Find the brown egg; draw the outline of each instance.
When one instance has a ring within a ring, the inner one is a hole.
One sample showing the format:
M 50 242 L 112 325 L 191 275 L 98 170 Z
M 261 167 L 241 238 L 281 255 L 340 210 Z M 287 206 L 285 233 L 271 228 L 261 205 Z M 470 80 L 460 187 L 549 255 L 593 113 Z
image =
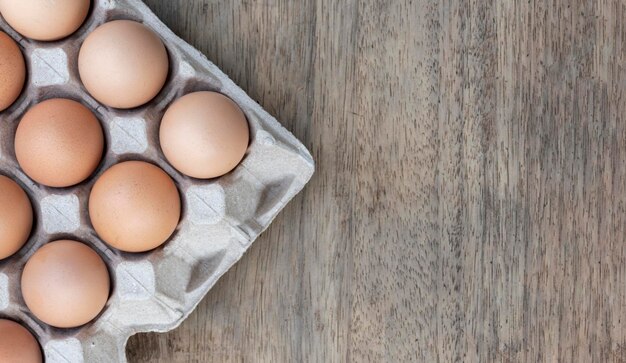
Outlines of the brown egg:
M 141 23 L 125 20 L 119 20 L 106 23 L 98 28 L 89 35 L 81 47 L 79 55 L 79 71 L 81 79 L 88 92 L 98 101 L 110 107 L 125 109 L 141 106 L 155 97 L 164 86 L 169 70 L 169 61 L 166 49 L 160 38 L 151 30 Z
M 78 102 L 65 99 L 52 99 L 43 102 L 30 109 L 24 116 L 18 126 L 15 139 L 15 153 L 20 166 L 28 176 L 37 182 L 47 186 L 56 187 L 67 187 L 80 183 L 91 175 L 97 167 L 102 157 L 104 145 L 104 138 L 102 128 L 98 120 L 90 110 Z
M 70 328 L 84 325 L 96 317 L 103 309 L 108 299 L 110 288 L 110 281 L 107 268 L 103 260 L 93 249 L 82 243 L 69 240 L 62 240 L 46 244 L 37 251 L 28 261 L 24 268 L 21 281 L 22 294 L 28 308 L 39 319 L 49 325 L 60 328 Z
M 0 31 L 0 111 L 3 111 L 13 104 L 19 96 L 24 86 L 26 75 L 26 68 L 24 58 L 22 53 L 16 42 L 5 33 Z
M 89 212 L 92 224 L 98 235 L 107 243 L 117 249 L 128 252 L 142 252 L 151 250 L 163 244 L 172 235 L 180 219 L 181 208 L 180 197 L 176 186 L 171 178 L 163 170 L 156 166 L 145 162 L 135 161 L 130 161 L 115 165 L 109 169 L 98 179 L 91 192 L 89 200 Z
M 35 337 L 26 328 L 19 324 L 10 320 L 0 319 L 0 362 L 5 363 L 41 363 L 43 360 L 41 349 Z
M 31 204 L 27 195 L 19 185 L 8 177 L 0 175 L 0 259 L 6 258 L 17 252 L 27 241 L 32 228 L 33 218 L 33 213 Z
M 9 25 L 22 35 L 35 40 L 48 41 L 57 40 L 66 37 L 73 33 L 82 25 L 86 18 L 90 7 L 91 0 L 22 0 L 18 1 L 12 0 L 0 0 L 0 12 Z
M 233 170 L 242 160 L 246 152 L 249 141 L 249 127 L 245 116 L 241 109 L 229 98 L 219 93 L 211 92 L 195 92 L 182 97 L 169 107 L 163 118 L 160 128 L 160 144 L 167 160 L 178 170 L 182 173 L 195 178 L 205 179 L 219 177 Z

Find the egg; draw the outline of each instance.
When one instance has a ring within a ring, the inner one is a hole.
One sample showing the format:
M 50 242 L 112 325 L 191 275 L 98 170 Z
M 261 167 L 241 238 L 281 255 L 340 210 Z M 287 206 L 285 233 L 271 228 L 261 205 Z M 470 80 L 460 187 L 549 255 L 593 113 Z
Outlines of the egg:
M 96 117 L 89 109 L 78 102 L 66 99 L 52 99 L 40 103 L 29 110 L 22 118 L 17 129 L 15 139 L 15 149 L 16 157 L 20 166 L 28 176 L 38 183 L 52 187 L 67 187 L 80 183 L 91 175 L 97 167 L 102 157 L 104 146 L 104 137 L 101 125 Z
M 22 273 L 21 284 L 22 295 L 28 308 L 38 319 L 51 326 L 61 328 L 71 328 L 83 325 L 94 319 L 103 309 L 108 299 L 110 288 L 110 280 L 107 268 L 103 260 L 93 249 L 82 243 L 70 240 L 60 240 L 43 245 L 27 262 Z
M 145 252 L 156 248 L 166 242 L 176 228 L 180 219 L 181 209 L 180 195 L 174 182 L 167 173 L 158 167 L 147 162 L 135 161 L 129 161 L 115 165 L 106 171 L 96 182 L 90 194 L 89 201 L 89 215 L 93 226 L 99 237 L 112 247 L 127 252 Z
M 41 349 L 35 337 L 23 326 L 13 321 L 4 319 L 0 319 L 0 362 L 5 363 L 41 363 L 43 360 Z
M 24 190 L 14 181 L 6 176 L 0 175 L 0 260 L 8 257 L 16 253 L 27 241 L 31 232 L 33 221 L 33 213 L 30 201 Z
M 12 0 L 0 0 L 0 12 L 6 21 L 11 27 L 24 36 L 35 40 L 46 41 L 51 41 L 60 39 L 68 36 L 75 32 L 84 22 L 88 14 L 90 7 L 91 0 L 22 0 L 18 1 Z
M 19 96 L 24 86 L 26 75 L 26 68 L 23 55 L 19 47 L 13 39 L 3 32 L 0 32 L 0 112 L 5 110 L 15 102 Z
M 196 92 L 184 96 L 172 104 L 165 113 L 160 128 L 160 144 L 165 157 L 179 172 L 195 178 L 207 179 L 221 176 L 233 170 L 242 160 L 246 152 L 249 142 L 249 128 L 245 115 L 236 103 L 229 98 L 219 93 L 213 92 Z
M 165 46 L 161 40 L 151 29 L 140 23 L 127 20 L 118 20 L 103 24 L 90 34 L 81 46 L 78 63 L 80 78 L 88 92 L 98 101 L 110 107 L 124 109 L 138 107 L 148 102 L 158 94 L 165 84 L 169 70 L 169 59 Z

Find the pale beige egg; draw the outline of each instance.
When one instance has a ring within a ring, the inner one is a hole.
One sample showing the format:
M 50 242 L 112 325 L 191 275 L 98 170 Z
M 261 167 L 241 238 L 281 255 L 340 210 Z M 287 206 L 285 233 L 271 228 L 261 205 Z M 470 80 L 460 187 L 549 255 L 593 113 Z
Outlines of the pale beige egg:
M 165 113 L 160 128 L 160 145 L 167 160 L 178 170 L 182 173 L 195 178 L 206 179 L 222 176 L 235 168 L 243 159 L 249 144 L 249 128 L 245 115 L 236 103 L 229 98 L 219 93 L 213 92 L 195 92 L 182 97 L 172 104 Z
M 89 12 L 91 0 L 0 0 L 0 12 L 6 21 L 11 27 L 24 36 L 35 40 L 46 41 L 52 41 L 67 37 L 76 31 L 84 22 Z
M 99 27 L 88 36 L 81 47 L 78 61 L 80 77 L 86 89 L 96 100 L 110 107 L 125 109 L 137 107 L 149 102 L 160 92 L 164 85 L 169 71 L 169 59 L 165 46 L 159 37 L 148 27 L 140 23 L 127 20 L 119 20 L 106 23 Z

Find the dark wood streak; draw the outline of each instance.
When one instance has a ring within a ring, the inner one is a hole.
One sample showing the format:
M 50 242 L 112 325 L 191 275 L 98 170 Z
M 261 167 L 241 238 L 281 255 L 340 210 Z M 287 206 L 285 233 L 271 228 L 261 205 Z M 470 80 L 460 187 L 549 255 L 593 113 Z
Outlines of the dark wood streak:
M 626 4 L 622 1 L 596 0 L 533 1 L 369 0 L 231 0 L 147 0 L 148 5 L 181 37 L 202 51 L 310 148 L 319 168 L 311 183 L 286 209 L 179 329 L 166 334 L 142 334 L 131 338 L 127 349 L 130 362 L 538 362 L 626 362 L 626 97 Z

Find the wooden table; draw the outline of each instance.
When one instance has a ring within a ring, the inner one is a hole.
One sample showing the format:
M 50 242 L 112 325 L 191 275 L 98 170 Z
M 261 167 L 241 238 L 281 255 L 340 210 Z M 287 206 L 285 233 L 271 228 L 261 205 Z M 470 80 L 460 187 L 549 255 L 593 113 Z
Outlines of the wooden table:
M 202 51 L 310 148 L 318 164 L 316 176 L 234 268 L 223 277 L 191 317 L 179 329 L 163 335 L 151 334 L 132 337 L 127 348 L 130 362 L 450 362 L 455 361 L 540 362 L 626 362 L 626 3 L 606 0 L 530 1 L 348 0 L 148 0 L 148 4 L 179 35 Z

